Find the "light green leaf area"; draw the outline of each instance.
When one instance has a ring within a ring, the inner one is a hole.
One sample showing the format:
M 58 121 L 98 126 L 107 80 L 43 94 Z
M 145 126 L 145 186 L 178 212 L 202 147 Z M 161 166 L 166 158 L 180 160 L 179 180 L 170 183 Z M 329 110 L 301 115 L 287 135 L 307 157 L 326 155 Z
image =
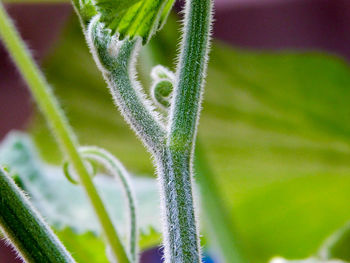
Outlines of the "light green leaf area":
M 349 202 L 350 198 L 350 70 L 348 64 L 336 57 L 314 52 L 261 52 L 237 50 L 216 42 L 212 48 L 199 131 L 200 140 L 225 201 L 224 206 L 228 209 L 250 262 L 267 262 L 276 255 L 291 259 L 306 258 L 315 253 L 327 237 L 350 220 Z M 155 174 L 148 154 L 116 110 L 106 86 L 91 59 L 76 21 L 72 21 L 43 67 L 82 144 L 97 145 L 112 151 L 134 174 Z M 150 65 L 160 61 L 170 68 L 173 64 L 178 36 L 176 23 L 170 19 L 165 27 L 149 44 L 142 54 L 140 65 L 142 81 L 150 71 Z M 59 157 L 57 148 L 41 118 L 37 114 L 30 129 L 45 158 L 57 162 Z
M 104 262 L 97 259 L 101 257 L 105 258 L 105 252 L 101 255 L 100 251 L 105 249 L 100 236 L 99 224 L 81 187 L 72 184 L 65 178 L 61 167 L 45 165 L 38 156 L 33 144 L 28 136 L 22 133 L 14 132 L 6 137 L 0 146 L 0 163 L 9 168 L 14 177 L 16 182 L 30 197 L 33 204 L 50 225 L 54 227 L 67 246 L 76 257 L 81 257 L 80 262 Z M 160 243 L 159 200 L 156 182 L 150 178 L 137 177 L 130 180 L 136 193 L 140 232 L 140 249 L 147 249 Z M 116 181 L 112 178 L 98 174 L 94 181 L 104 201 L 114 223 L 122 237 L 126 237 L 128 226 L 126 212 L 127 211 L 123 191 Z M 91 261 L 87 259 L 96 257 L 96 261 Z M 90 245 L 90 251 L 83 253 Z
M 70 251 L 77 262 L 83 262 L 87 263 L 90 262 L 109 263 L 106 254 L 106 249 L 103 241 L 101 237 L 92 232 L 78 233 L 70 228 L 67 227 L 62 229 L 55 231 L 58 237 L 66 247 L 68 251 Z
M 121 40 L 127 37 L 132 39 L 136 36 L 142 37 L 144 44 L 147 43 L 154 33 L 162 27 L 166 20 L 175 0 L 101 0 L 96 0 L 96 6 L 98 11 L 101 16 L 101 21 L 105 23 L 107 27 L 111 29 L 113 34 L 117 32 Z

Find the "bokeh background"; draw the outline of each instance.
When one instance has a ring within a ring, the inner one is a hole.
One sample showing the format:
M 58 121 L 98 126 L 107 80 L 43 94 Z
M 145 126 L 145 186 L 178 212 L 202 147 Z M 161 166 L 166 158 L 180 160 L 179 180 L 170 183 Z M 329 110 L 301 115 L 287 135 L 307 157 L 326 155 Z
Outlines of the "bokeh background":
M 217 187 L 222 203 L 228 214 L 244 254 L 250 263 L 263 263 L 277 255 L 292 259 L 308 257 L 317 251 L 327 237 L 350 220 L 349 202 L 350 198 L 350 72 L 348 62 L 350 55 L 350 0 L 216 0 L 214 36 L 202 115 L 199 131 L 199 139 Z M 134 136 L 115 109 L 102 79 L 87 50 L 76 18 L 69 3 L 23 3 L 8 3 L 6 7 L 55 91 L 82 143 L 102 146 L 116 154 L 129 170 L 136 174 L 151 176 L 154 174 L 149 156 Z M 49 163 L 58 165 L 61 161 L 61 156 L 44 122 L 38 113 L 27 89 L 4 49 L 0 46 L 0 135 L 3 139 L 11 130 L 18 129 L 28 132 L 35 141 L 43 159 Z M 146 84 L 150 82 L 148 76 L 151 66 L 160 63 L 173 69 L 180 23 L 178 15 L 174 12 L 167 25 L 142 52 L 139 64 L 140 79 Z M 0 253 L 0 262 L 14 262 L 14 258 L 3 243 Z M 145 252 L 143 262 L 159 262 L 154 259 L 161 253 L 158 248 Z M 208 253 L 217 261 L 215 246 L 208 239 Z M 175 10 L 180 10 L 183 2 L 178 0 Z

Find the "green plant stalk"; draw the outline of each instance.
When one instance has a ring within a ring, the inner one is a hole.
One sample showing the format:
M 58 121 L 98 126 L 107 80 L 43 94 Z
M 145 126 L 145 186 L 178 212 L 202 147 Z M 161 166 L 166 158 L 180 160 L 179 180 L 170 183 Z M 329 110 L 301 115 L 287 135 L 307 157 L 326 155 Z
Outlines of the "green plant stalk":
M 193 172 L 192 170 L 194 143 L 198 121 L 209 46 L 211 21 L 212 17 L 212 0 L 188 0 L 186 3 L 184 32 L 178 69 L 176 76 L 167 130 L 163 127 L 161 119 L 153 109 L 151 102 L 146 98 L 135 76 L 135 63 L 137 52 L 139 48 L 139 39 L 118 41 L 117 36 L 111 36 L 109 31 L 105 29 L 98 16 L 94 17 L 90 23 L 87 32 L 87 41 L 95 60 L 105 79 L 108 84 L 114 99 L 124 117 L 154 157 L 160 184 L 162 197 L 162 209 L 164 216 L 164 255 L 166 263 L 197 263 L 201 262 L 199 235 L 199 230 L 196 219 L 192 189 Z
M 1 198 L 0 203 L 0 225 L 5 235 L 15 247 L 23 259 L 29 263 L 43 262 L 54 263 L 74 263 L 74 260 L 49 227 L 31 205 L 23 192 L 18 188 L 14 182 L 4 170 L 0 167 L 0 194 Z
M 167 144 L 167 154 L 166 159 L 162 158 L 163 162 L 163 166 L 166 171 L 165 175 L 170 176 L 165 180 L 169 182 L 164 187 L 169 187 L 169 191 L 165 191 L 166 195 L 167 208 L 166 215 L 169 227 L 168 228 L 169 247 L 165 246 L 165 254 L 168 254 L 170 258 L 169 262 L 201 262 L 198 224 L 197 224 L 195 215 L 192 188 L 193 173 L 192 169 L 194 146 L 199 116 L 202 97 L 202 92 L 208 57 L 211 25 L 212 21 L 212 0 L 186 0 L 182 45 L 176 74 L 177 78 L 174 88 L 170 111 L 169 126 L 169 132 Z M 171 182 L 172 186 L 168 186 Z
M 122 263 L 128 263 L 130 261 L 118 236 L 109 216 L 97 191 L 78 151 L 78 143 L 52 92 L 49 88 L 49 86 L 44 77 L 33 60 L 30 54 L 15 28 L 11 20 L 7 14 L 1 2 L 0 3 L 0 36 L 17 66 L 23 77 L 27 83 L 33 96 L 53 131 L 63 152 L 68 156 L 79 179 L 85 190 L 99 220 L 102 227 L 103 233 L 115 257 Z
M 201 201 L 204 218 L 202 219 L 206 225 L 207 233 L 206 233 L 217 247 L 224 262 L 237 262 L 242 263 L 246 262 L 242 249 L 238 234 L 225 207 L 213 173 L 205 157 L 205 153 L 199 140 L 197 138 L 194 162 L 194 167 L 196 178 L 201 194 Z M 154 83 L 151 90 L 153 99 L 157 105 L 161 104 L 166 110 L 170 104 L 166 104 L 162 102 L 168 102 L 168 97 L 170 97 L 173 90 L 173 82 L 172 74 L 168 73 L 166 68 L 159 66 L 154 67 L 151 74 Z M 159 63 L 157 57 L 154 53 L 147 50 L 148 54 L 144 57 L 149 65 L 156 65 Z M 159 87 L 156 85 L 163 81 L 168 81 L 168 85 Z

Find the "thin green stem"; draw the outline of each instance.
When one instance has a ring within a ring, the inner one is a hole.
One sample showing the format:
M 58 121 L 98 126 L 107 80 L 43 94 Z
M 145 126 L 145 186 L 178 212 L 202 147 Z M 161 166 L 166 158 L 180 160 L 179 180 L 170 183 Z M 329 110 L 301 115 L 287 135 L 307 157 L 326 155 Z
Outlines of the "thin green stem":
M 0 36 L 7 48 L 23 77 L 27 83 L 33 96 L 51 128 L 57 139 L 62 151 L 66 153 L 80 181 L 84 188 L 100 222 L 105 236 L 109 244 L 114 255 L 120 263 L 129 263 L 130 261 L 118 236 L 109 216 L 97 191 L 94 185 L 87 169 L 78 151 L 78 143 L 68 123 L 61 110 L 57 101 L 51 91 L 47 82 L 32 58 L 24 43 L 21 39 L 12 22 L 0 1 Z
M 128 240 L 130 255 L 133 262 L 137 262 L 138 252 L 138 232 L 136 210 L 136 200 L 135 195 L 131 186 L 130 179 L 130 175 L 120 161 L 114 156 L 110 153 L 103 149 L 93 146 L 83 146 L 79 150 L 85 159 L 95 161 L 100 164 L 117 180 L 121 183 L 123 191 L 124 191 L 127 203 L 129 220 L 128 221 L 129 225 Z

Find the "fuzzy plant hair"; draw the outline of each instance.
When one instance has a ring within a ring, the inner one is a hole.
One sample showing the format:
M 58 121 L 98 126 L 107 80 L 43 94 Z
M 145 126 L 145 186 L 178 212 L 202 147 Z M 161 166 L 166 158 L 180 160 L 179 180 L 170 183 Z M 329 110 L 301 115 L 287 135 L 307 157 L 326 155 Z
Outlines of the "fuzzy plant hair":
M 194 145 L 201 106 L 203 88 L 208 57 L 212 16 L 212 0 L 186 0 L 185 13 L 181 45 L 177 68 L 175 74 L 161 66 L 154 68 L 151 74 L 153 79 L 151 93 L 154 103 L 146 97 L 145 93 L 136 78 L 135 62 L 142 42 L 141 37 L 125 38 L 121 41 L 118 33 L 114 34 L 101 21 L 99 13 L 91 19 L 86 32 L 86 38 L 92 54 L 107 83 L 115 103 L 128 123 L 152 155 L 159 180 L 163 218 L 164 255 L 166 263 L 197 263 L 201 262 L 199 231 L 194 202 L 193 185 L 193 164 Z M 157 106 L 169 111 L 164 122 L 156 110 Z

